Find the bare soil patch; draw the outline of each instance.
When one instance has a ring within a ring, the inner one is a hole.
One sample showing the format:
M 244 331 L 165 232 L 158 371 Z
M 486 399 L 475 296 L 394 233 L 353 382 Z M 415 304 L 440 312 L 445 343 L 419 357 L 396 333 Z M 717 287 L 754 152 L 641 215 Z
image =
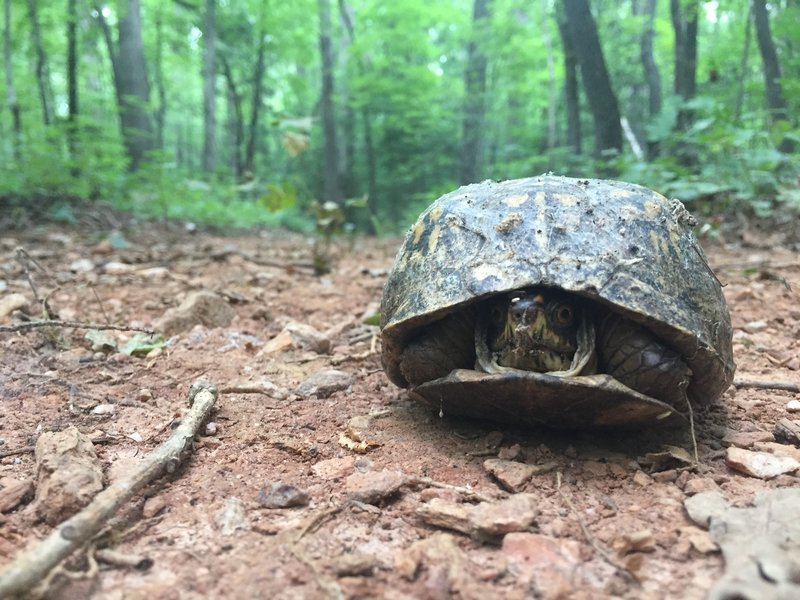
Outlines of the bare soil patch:
M 215 411 L 184 466 L 135 497 L 88 550 L 114 550 L 120 556 L 147 559 L 142 563 L 74 556 L 48 585 L 50 597 L 125 598 L 704 598 L 725 572 L 725 562 L 711 534 L 690 518 L 683 503 L 697 494 L 717 490 L 732 507 L 751 507 L 758 492 L 800 486 L 797 469 L 776 475 L 745 475 L 731 446 L 781 460 L 800 452 L 784 428 L 800 415 L 790 410 L 800 398 L 790 385 L 800 385 L 800 253 L 792 249 L 709 243 L 706 252 L 725 290 L 733 321 L 737 379 L 790 383 L 787 390 L 734 386 L 718 402 L 696 410 L 699 465 L 686 462 L 679 449 L 692 452 L 689 431 L 567 432 L 524 429 L 439 416 L 388 382 L 381 369 L 378 329 L 364 322 L 377 311 L 385 274 L 400 242 L 363 239 L 338 243 L 332 273 L 319 277 L 312 272 L 309 240 L 277 231 L 226 237 L 154 227 L 126 232 L 127 247 L 117 248 L 91 232 L 49 227 L 0 234 L 0 299 L 22 293 L 25 313 L 41 317 L 22 262 L 26 262 L 38 292 L 58 319 L 149 327 L 197 291 L 213 291 L 224 303 L 221 316 L 211 304 L 201 306 L 200 324 L 179 325 L 164 347 L 136 357 L 102 347 L 93 351 L 83 329 L 52 328 L 0 334 L 0 564 L 8 563 L 28 542 L 45 537 L 63 515 L 42 509 L 34 446 L 41 434 L 75 427 L 91 441 L 105 485 L 121 477 L 166 437 L 185 411 L 190 384 L 202 376 L 220 389 Z M 108 331 L 119 345 L 135 333 Z M 0 319 L 0 325 L 20 322 L 17 311 Z M 30 257 L 20 263 L 16 249 L 22 246 Z

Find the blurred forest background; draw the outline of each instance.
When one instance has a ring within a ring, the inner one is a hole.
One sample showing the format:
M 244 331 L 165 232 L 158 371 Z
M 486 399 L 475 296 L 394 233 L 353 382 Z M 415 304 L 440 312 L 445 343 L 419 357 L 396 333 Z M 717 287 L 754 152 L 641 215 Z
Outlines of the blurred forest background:
M 232 225 L 278 224 L 300 229 L 349 227 L 380 234 L 400 232 L 431 200 L 462 183 L 537 175 L 548 170 L 561 175 L 612 177 L 641 183 L 682 199 L 698 213 L 734 212 L 760 217 L 800 210 L 800 135 L 796 116 L 800 107 L 800 4 L 794 0 L 560 0 L 120 0 L 107 4 L 85 0 L 3 0 L 3 71 L 0 92 L 0 206 L 6 214 L 35 210 L 69 222 L 90 203 L 156 216 Z

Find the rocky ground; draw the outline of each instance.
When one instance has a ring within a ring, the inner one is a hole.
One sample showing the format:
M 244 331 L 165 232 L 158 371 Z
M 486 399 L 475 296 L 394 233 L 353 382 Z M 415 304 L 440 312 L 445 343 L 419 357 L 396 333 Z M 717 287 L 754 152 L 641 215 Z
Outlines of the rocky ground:
M 734 589 L 744 598 L 800 597 L 798 519 L 800 386 L 800 253 L 759 236 L 706 244 L 709 259 L 724 287 L 732 315 L 738 384 L 696 414 L 699 463 L 694 463 L 689 429 L 591 433 L 520 429 L 488 422 L 443 418 L 392 385 L 381 371 L 379 331 L 367 322 L 378 309 L 383 281 L 399 242 L 364 239 L 336 244 L 331 274 L 314 275 L 309 240 L 280 232 L 223 236 L 141 224 L 116 235 L 50 226 L 0 233 L 0 325 L 42 317 L 41 299 L 58 319 L 158 329 L 166 333 L 166 345 L 146 346 L 129 330 L 87 335 L 87 329 L 59 327 L 0 333 L 0 563 L 5 564 L 113 482 L 129 475 L 185 415 L 190 383 L 204 377 L 220 390 L 215 409 L 181 468 L 136 493 L 95 541 L 67 561 L 40 587 L 52 598 L 91 598 L 697 598 Z

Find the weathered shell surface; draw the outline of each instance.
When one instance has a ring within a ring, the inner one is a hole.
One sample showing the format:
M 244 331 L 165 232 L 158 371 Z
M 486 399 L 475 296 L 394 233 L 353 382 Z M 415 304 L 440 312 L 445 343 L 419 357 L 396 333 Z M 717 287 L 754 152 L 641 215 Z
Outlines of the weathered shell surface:
M 403 344 L 422 326 L 466 305 L 499 293 L 536 285 L 557 287 L 597 301 L 644 325 L 681 354 L 695 373 L 688 393 L 696 400 L 714 399 L 729 385 L 734 373 L 730 318 L 720 285 L 708 264 L 691 227 L 693 220 L 681 203 L 637 185 L 611 181 L 545 176 L 496 183 L 490 181 L 466 186 L 444 196 L 424 211 L 407 235 L 386 282 L 381 309 L 384 366 L 390 379 L 401 386 L 407 385 L 397 365 Z

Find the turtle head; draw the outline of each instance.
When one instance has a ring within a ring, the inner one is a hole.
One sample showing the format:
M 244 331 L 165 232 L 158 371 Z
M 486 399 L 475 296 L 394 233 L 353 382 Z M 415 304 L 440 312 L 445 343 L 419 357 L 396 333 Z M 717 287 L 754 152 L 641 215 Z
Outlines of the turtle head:
M 562 371 L 570 368 L 578 346 L 578 331 L 584 314 L 575 297 L 554 290 L 539 288 L 514 291 L 502 297 L 492 306 L 488 331 L 488 346 L 496 358 L 497 364 L 501 366 L 540 372 Z

